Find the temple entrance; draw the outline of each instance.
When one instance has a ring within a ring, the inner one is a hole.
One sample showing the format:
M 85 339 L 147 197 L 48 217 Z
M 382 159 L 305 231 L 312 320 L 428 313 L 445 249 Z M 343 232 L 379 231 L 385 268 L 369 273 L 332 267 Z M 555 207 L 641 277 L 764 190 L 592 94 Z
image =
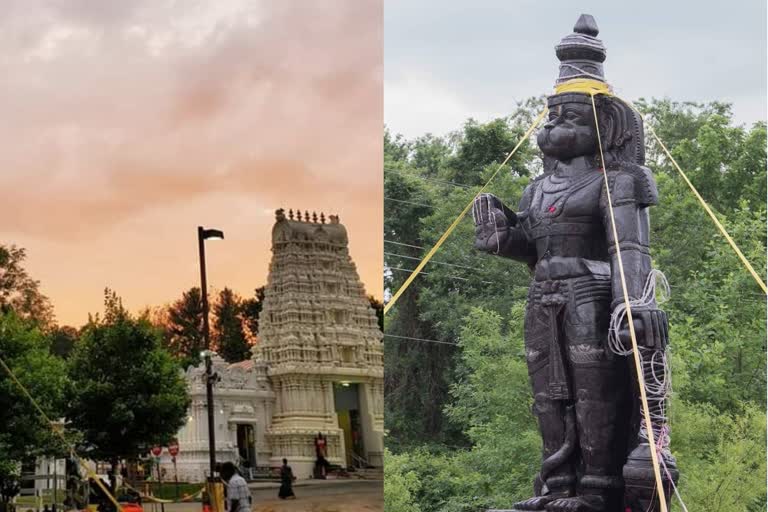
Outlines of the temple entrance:
M 345 383 L 334 384 L 334 400 L 339 426 L 344 432 L 346 463 L 348 467 L 365 467 L 365 452 L 360 408 L 359 387 L 357 383 Z
M 254 426 L 250 424 L 237 424 L 237 448 L 241 466 L 249 468 L 256 468 L 256 463 L 255 438 Z

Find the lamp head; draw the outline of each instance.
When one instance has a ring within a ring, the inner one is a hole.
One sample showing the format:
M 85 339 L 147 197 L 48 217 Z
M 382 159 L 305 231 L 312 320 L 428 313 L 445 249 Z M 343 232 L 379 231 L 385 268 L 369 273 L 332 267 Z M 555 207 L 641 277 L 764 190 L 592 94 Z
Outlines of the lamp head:
M 203 240 L 210 239 L 216 239 L 223 240 L 224 236 L 223 231 L 216 229 L 206 229 L 202 227 L 198 228 L 201 237 Z

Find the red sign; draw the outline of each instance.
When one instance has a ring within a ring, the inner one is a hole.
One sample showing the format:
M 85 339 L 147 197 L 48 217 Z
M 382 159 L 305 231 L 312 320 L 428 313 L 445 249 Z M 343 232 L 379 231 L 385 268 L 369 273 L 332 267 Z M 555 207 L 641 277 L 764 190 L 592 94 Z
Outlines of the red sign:
M 178 455 L 179 451 L 179 446 L 177 441 L 175 440 L 174 440 L 169 443 L 168 448 L 169 453 L 172 457 L 176 457 Z
M 158 445 L 156 445 L 152 447 L 151 452 L 153 456 L 158 457 L 161 455 L 162 451 L 162 447 Z

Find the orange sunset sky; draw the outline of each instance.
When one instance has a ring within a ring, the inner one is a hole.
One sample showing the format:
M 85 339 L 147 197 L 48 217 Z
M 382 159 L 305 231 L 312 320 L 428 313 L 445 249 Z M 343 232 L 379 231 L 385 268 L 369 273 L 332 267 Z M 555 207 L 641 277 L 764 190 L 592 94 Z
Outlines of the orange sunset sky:
M 58 323 L 81 326 L 90 312 L 101 312 L 104 286 L 116 290 L 130 310 L 170 303 L 190 286 L 199 286 L 196 226 L 222 228 L 227 240 L 207 242 L 208 278 L 212 290 L 228 286 L 245 296 L 266 282 L 274 210 L 280 207 L 339 214 L 350 234 L 350 251 L 369 293 L 382 298 L 383 240 L 382 115 L 382 1 L 174 1 L 170 0 L 34 2 L 12 1 L 0 3 L 0 111 L 4 112 L 0 130 L 0 242 L 27 248 L 26 268 L 52 300 Z

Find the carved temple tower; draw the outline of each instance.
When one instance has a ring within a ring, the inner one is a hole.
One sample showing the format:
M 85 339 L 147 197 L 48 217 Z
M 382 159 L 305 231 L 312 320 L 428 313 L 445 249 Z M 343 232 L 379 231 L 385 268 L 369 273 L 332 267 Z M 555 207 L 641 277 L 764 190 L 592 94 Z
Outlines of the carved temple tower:
M 347 231 L 336 216 L 311 215 L 278 210 L 272 233 L 272 257 L 260 321 L 258 351 L 266 364 L 276 399 L 271 425 L 267 432 L 274 466 L 285 456 L 299 477 L 310 476 L 315 460 L 314 438 L 321 431 L 327 438 L 327 458 L 331 463 L 346 466 L 383 466 L 383 367 L 382 334 L 349 253 Z

